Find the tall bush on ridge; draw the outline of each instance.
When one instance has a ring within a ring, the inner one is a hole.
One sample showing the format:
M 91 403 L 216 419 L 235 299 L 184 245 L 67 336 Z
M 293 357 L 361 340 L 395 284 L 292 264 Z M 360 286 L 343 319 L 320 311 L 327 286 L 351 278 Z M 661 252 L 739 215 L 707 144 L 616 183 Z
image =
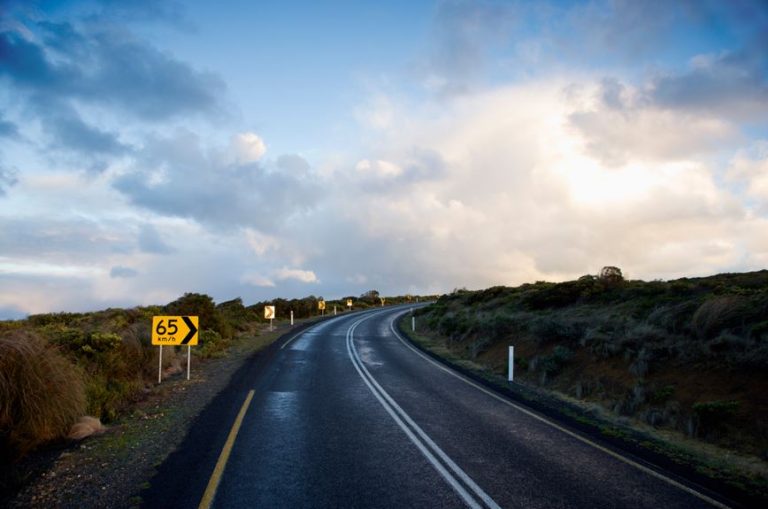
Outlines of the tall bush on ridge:
M 233 335 L 233 329 L 217 310 L 212 297 L 204 294 L 192 293 L 185 293 L 182 297 L 168 304 L 164 308 L 164 312 L 170 315 L 194 315 L 199 316 L 199 326 L 201 330 L 211 329 L 217 332 L 224 338 L 231 338 Z

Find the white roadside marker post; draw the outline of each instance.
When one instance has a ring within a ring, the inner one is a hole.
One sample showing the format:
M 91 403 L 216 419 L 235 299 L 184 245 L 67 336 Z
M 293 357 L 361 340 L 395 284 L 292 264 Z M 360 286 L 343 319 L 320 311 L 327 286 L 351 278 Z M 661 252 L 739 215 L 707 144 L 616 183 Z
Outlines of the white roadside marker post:
M 335 304 L 334 306 L 334 316 L 338 315 L 337 314 L 337 308 Z
M 508 382 L 512 382 L 514 378 L 514 346 L 509 346 L 508 363 L 509 363 L 508 372 Z
M 292 309 L 290 312 L 290 323 L 292 327 L 294 324 L 294 314 Z
M 415 316 L 412 316 L 412 332 L 415 332 L 416 328 L 416 323 Z
M 159 348 L 159 361 L 158 380 L 158 384 L 161 383 L 162 375 L 162 345 L 160 345 Z

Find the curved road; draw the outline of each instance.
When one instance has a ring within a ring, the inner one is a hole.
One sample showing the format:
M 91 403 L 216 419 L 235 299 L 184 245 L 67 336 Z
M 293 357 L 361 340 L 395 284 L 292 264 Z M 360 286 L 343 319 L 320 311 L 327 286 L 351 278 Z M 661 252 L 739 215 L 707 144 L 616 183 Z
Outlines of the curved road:
M 392 324 L 398 314 L 408 311 L 401 307 L 335 317 L 279 343 L 259 362 L 240 373 L 227 395 L 222 394 L 200 418 L 180 449 L 163 464 L 144 498 L 147 507 L 195 507 L 200 506 L 223 507 L 469 507 L 508 508 L 610 507 L 687 508 L 724 506 L 700 493 L 607 450 L 479 386 L 418 352 L 396 333 Z M 236 436 L 232 429 L 234 423 L 240 424 Z M 231 449 L 224 445 L 229 436 Z

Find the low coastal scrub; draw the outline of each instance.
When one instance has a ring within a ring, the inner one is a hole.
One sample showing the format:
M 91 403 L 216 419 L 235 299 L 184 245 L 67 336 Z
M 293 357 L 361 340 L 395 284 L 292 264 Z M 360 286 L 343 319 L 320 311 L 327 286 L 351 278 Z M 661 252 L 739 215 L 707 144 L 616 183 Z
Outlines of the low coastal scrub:
M 507 345 L 516 345 L 516 379 L 523 383 L 542 387 L 600 406 L 620 417 L 634 419 L 657 428 L 677 431 L 690 437 L 768 460 L 768 400 L 764 396 L 768 387 L 768 271 L 651 282 L 623 280 L 620 270 L 611 267 L 609 272 L 561 283 L 538 282 L 517 287 L 495 287 L 480 291 L 457 290 L 440 298 L 435 304 L 417 311 L 426 333 L 457 357 L 469 359 L 501 375 L 506 372 Z

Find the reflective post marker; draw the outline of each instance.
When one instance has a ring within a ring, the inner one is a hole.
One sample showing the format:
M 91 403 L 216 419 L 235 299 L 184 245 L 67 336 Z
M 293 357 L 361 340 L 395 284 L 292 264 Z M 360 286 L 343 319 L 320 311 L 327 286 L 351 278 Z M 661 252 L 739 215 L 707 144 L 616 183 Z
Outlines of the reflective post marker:
M 292 310 L 290 312 L 290 323 L 292 327 L 294 324 L 294 314 Z
M 159 350 L 159 361 L 158 380 L 158 384 L 161 383 L 162 371 L 162 345 L 160 345 Z
M 509 361 L 508 374 L 508 381 L 512 383 L 514 376 L 514 346 L 509 346 L 508 363 Z
M 334 317 L 337 313 L 337 308 L 335 304 L 334 307 Z
M 412 316 L 412 331 L 415 332 L 416 322 L 415 320 L 415 316 Z

